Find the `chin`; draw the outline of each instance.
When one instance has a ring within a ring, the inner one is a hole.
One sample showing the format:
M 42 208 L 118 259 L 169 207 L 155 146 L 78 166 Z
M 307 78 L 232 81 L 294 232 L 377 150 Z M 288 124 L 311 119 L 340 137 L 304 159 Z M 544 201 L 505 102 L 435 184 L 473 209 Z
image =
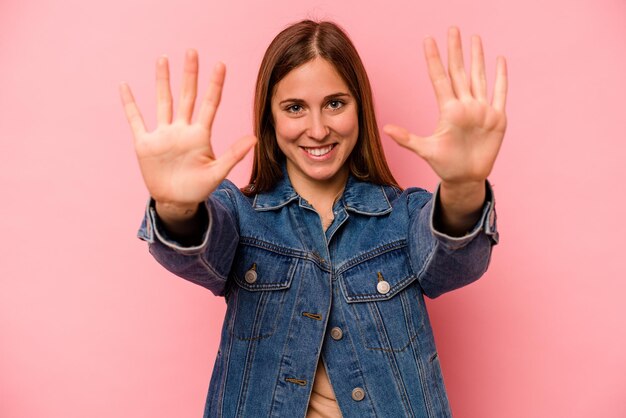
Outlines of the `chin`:
M 343 171 L 340 166 L 337 168 L 327 168 L 320 170 L 310 170 L 306 172 L 306 176 L 314 180 L 322 182 L 326 182 L 334 180 L 338 176 L 343 175 Z

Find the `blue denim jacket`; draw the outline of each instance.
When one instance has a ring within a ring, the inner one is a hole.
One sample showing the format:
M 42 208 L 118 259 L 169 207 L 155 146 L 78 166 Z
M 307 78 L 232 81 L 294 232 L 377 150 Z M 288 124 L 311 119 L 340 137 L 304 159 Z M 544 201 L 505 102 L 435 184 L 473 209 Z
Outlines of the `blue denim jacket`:
M 334 205 L 334 220 L 325 232 L 313 207 L 295 192 L 286 175 L 273 191 L 246 198 L 230 181 L 224 181 L 206 202 L 208 227 L 199 246 L 183 246 L 167 236 L 159 224 L 152 200 L 148 205 L 138 236 L 149 243 L 150 252 L 168 270 L 225 297 L 227 308 L 203 417 L 305 417 L 318 360 L 322 357 L 338 403 L 344 418 L 443 417 L 451 416 L 433 335 L 423 296 L 432 298 L 478 279 L 487 269 L 492 247 L 498 240 L 492 190 L 487 182 L 487 198 L 480 221 L 465 237 L 451 237 L 436 231 L 433 226 L 435 196 L 422 189 L 412 188 L 402 192 L 394 188 L 361 182 L 350 176 L 342 197 Z

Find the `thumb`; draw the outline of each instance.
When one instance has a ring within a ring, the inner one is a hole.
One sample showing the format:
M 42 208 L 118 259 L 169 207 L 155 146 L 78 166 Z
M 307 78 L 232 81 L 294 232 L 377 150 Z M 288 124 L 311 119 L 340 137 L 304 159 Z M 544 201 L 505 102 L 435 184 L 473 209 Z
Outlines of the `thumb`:
M 239 139 L 219 158 L 215 161 L 214 166 L 217 175 L 222 179 L 224 179 L 236 164 L 242 160 L 249 151 L 257 142 L 257 138 L 251 135 L 249 136 L 245 136 Z
M 423 151 L 425 139 L 422 137 L 413 134 L 404 128 L 392 124 L 388 124 L 383 127 L 383 131 L 388 135 L 401 146 L 411 150 L 418 154 L 420 157 L 424 157 Z

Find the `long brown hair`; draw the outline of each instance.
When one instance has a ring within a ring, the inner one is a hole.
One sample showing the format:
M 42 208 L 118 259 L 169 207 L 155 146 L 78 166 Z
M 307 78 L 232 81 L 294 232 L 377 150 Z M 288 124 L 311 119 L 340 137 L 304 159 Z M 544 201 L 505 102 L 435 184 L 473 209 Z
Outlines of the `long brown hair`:
M 357 103 L 359 127 L 359 137 L 350 157 L 349 166 L 351 174 L 361 180 L 374 183 L 399 187 L 388 167 L 381 144 L 375 114 L 370 84 L 363 64 L 353 44 L 345 32 L 335 23 L 304 20 L 286 28 L 275 37 L 266 51 L 260 67 L 257 79 L 254 104 L 254 132 L 258 139 L 254 152 L 253 166 L 249 185 L 241 190 L 248 196 L 271 190 L 283 175 L 281 166 L 285 157 L 277 145 L 271 110 L 271 100 L 275 85 L 295 68 L 319 56 L 333 65 L 347 85 Z

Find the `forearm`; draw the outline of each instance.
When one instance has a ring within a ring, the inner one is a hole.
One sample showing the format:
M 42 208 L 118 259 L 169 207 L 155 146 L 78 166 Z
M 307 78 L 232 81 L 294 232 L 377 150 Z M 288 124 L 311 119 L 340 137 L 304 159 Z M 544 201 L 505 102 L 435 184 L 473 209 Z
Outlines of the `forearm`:
M 439 200 L 436 205 L 436 210 L 434 220 L 435 228 L 439 231 L 451 236 L 462 236 L 472 229 L 481 216 L 486 196 L 486 188 L 485 181 L 478 182 L 458 184 L 441 183 L 438 196 Z
M 173 234 L 165 228 L 164 221 L 157 213 L 156 203 L 152 198 L 148 203 L 145 215 L 137 236 L 148 243 L 150 252 L 158 262 L 171 272 L 192 282 L 207 288 L 217 295 L 222 295 L 234 254 L 237 248 L 239 235 L 234 210 L 225 198 L 226 194 L 223 190 L 220 198 L 213 196 L 205 203 L 199 205 L 192 219 L 188 219 L 184 229 L 191 232 L 191 238 L 188 242 Z M 172 214 L 164 211 L 165 216 Z
M 419 272 L 418 276 L 424 293 L 431 298 L 469 284 L 480 277 L 488 267 L 492 246 L 496 244 L 499 238 L 496 226 L 495 202 L 493 192 L 489 183 L 485 182 L 483 188 L 484 192 L 483 201 L 472 224 L 457 235 L 453 235 L 447 230 L 440 228 L 442 207 L 441 199 L 442 185 L 437 189 L 434 196 L 419 210 L 419 214 L 413 219 L 411 230 L 415 232 L 410 235 L 412 241 L 410 245 L 412 262 L 415 270 Z M 457 203 L 454 208 L 468 209 Z M 465 214 L 468 218 L 472 216 Z

